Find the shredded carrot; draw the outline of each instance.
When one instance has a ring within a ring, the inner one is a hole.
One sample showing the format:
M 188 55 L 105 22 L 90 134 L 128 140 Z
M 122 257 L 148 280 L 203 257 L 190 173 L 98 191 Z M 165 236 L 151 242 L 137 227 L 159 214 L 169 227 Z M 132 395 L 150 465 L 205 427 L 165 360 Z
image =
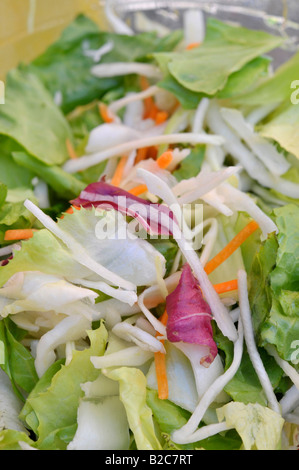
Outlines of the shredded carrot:
M 157 157 L 158 153 L 158 147 L 156 146 L 152 146 L 147 149 L 147 153 L 146 158 L 150 159 L 154 159 L 154 161 Z
M 219 252 L 215 257 L 206 264 L 205 269 L 206 273 L 209 274 L 213 271 L 234 253 L 249 237 L 253 233 L 260 227 L 255 221 L 252 221 L 231 240 L 224 249 Z
M 156 161 L 157 163 L 161 169 L 165 169 L 171 163 L 173 156 L 172 151 L 165 151 Z M 145 184 L 141 184 L 129 190 L 130 193 L 136 196 L 138 196 L 148 191 L 148 189 L 146 185 Z
M 160 352 L 155 352 L 154 357 L 158 388 L 158 397 L 161 399 L 167 399 L 169 391 L 168 389 L 168 385 L 166 365 L 165 354 Z M 166 326 L 168 317 L 166 309 L 160 319 L 160 320 Z M 158 332 L 155 337 L 159 336 Z M 160 341 L 164 344 L 163 340 Z
M 146 185 L 144 183 L 133 188 L 128 191 L 129 193 L 135 196 L 138 196 L 148 191 L 148 189 Z
M 153 98 L 151 96 L 144 99 L 144 111 L 143 118 L 146 119 L 150 118 L 154 120 L 156 119 L 156 116 L 159 110 L 158 109 Z M 150 85 L 147 78 L 141 75 L 140 80 L 140 84 L 142 91 L 143 91 L 147 90 L 150 86 Z
M 113 122 L 114 120 L 112 116 L 110 114 L 107 105 L 101 102 L 100 101 L 99 106 L 98 104 L 99 108 L 100 114 L 104 122 L 109 123 Z
M 11 230 L 7 230 L 5 233 L 4 239 L 5 241 L 22 240 L 28 239 L 33 237 L 34 233 L 38 230 L 32 229 L 13 229 Z
M 148 81 L 147 77 L 143 76 L 140 76 L 140 86 L 142 90 L 143 91 L 144 91 L 149 88 L 150 85 Z
M 148 148 L 144 147 L 146 148 L 141 148 L 137 150 L 137 154 L 135 160 L 135 164 L 139 163 L 141 161 L 146 159 L 147 157 Z
M 158 110 L 158 109 L 152 96 L 144 99 L 144 110 L 143 119 L 151 119 L 155 120 Z
M 68 209 L 64 212 L 68 214 L 72 214 L 74 213 L 74 209 L 76 210 L 80 210 L 81 208 L 77 206 L 72 206 L 68 208 Z M 62 215 L 61 214 L 60 219 L 63 219 L 64 217 L 64 215 Z
M 233 291 L 238 289 L 238 280 L 236 279 L 234 280 L 233 280 L 221 283 L 214 285 L 214 288 L 218 294 L 220 294 Z
M 114 174 L 111 180 L 111 184 L 118 187 L 122 179 L 123 175 L 124 168 L 127 161 L 127 156 L 123 156 L 120 160 L 118 164 Z
M 169 116 L 167 112 L 165 111 L 159 111 L 156 113 L 155 120 L 156 125 L 159 125 L 163 123 L 167 120 Z
M 78 158 L 78 157 L 72 144 L 70 140 L 71 139 L 67 139 L 66 141 L 66 145 L 69 157 L 72 159 L 74 159 Z
M 166 310 L 165 310 L 161 317 L 159 319 L 164 326 L 166 326 L 168 319 L 168 315 Z
M 152 119 L 155 121 L 156 125 L 158 125 L 163 123 L 168 119 L 169 115 L 168 113 L 159 109 L 155 102 L 154 98 L 150 96 L 144 99 L 144 111 L 143 118 L 146 119 Z M 147 78 L 141 75 L 140 80 L 140 86 L 142 90 L 143 91 L 147 90 L 150 86 L 150 85 Z
M 162 169 L 166 169 L 172 161 L 173 157 L 173 152 L 170 150 L 169 150 L 160 155 L 156 161 L 160 168 Z
M 199 42 L 193 42 L 195 43 L 190 43 L 186 48 L 186 50 L 189 50 L 199 47 L 201 43 Z
M 65 212 L 69 214 L 73 214 L 74 213 L 74 209 L 76 210 L 80 210 L 80 207 L 76 206 L 71 206 L 70 208 L 65 211 Z

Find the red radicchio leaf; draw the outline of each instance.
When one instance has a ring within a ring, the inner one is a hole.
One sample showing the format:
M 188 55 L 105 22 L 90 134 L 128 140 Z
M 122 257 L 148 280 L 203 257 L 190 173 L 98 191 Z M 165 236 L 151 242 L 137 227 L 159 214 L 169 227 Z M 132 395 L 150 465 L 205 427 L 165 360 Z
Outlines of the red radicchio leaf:
M 78 198 L 69 202 L 76 206 L 82 206 L 83 208 L 100 207 L 107 210 L 113 209 L 138 220 L 148 233 L 159 235 L 173 235 L 172 225 L 174 220 L 173 212 L 167 207 L 161 204 L 155 204 L 141 198 L 137 197 L 122 189 L 107 183 L 102 180 L 101 181 L 89 184 L 81 193 Z
M 0 266 L 6 266 L 9 262 L 9 261 L 13 259 L 13 255 L 10 256 L 10 257 L 1 261 L 0 262 Z
M 210 307 L 204 299 L 199 285 L 191 270 L 189 265 L 185 263 L 178 285 L 174 291 L 166 297 L 166 308 L 168 316 L 168 320 L 166 329 L 168 340 L 175 343 L 180 342 L 190 343 L 209 347 L 209 355 L 201 359 L 201 364 L 208 366 L 212 363 L 218 352 L 216 343 L 213 338 L 213 331 L 211 323 L 212 316 Z

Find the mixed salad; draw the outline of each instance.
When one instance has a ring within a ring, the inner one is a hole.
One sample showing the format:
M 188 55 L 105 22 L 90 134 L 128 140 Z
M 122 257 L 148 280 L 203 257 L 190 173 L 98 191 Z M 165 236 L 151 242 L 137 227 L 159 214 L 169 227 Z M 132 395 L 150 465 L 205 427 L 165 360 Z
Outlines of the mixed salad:
M 270 53 L 286 47 L 286 38 L 210 18 L 205 19 L 200 11 L 187 11 L 181 30 L 162 31 L 151 23 L 148 31 L 136 33 L 106 6 L 111 31 L 103 31 L 89 18 L 80 14 L 42 55 L 29 63 L 19 65 L 7 74 L 5 104 L 0 106 L 0 450 L 279 450 L 299 449 L 299 119 L 298 88 L 299 52 L 276 69 Z

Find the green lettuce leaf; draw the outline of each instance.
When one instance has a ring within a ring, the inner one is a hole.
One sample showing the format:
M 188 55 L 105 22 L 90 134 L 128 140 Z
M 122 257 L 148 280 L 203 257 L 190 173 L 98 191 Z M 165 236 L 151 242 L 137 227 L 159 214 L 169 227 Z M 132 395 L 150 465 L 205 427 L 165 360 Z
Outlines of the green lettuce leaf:
M 13 189 L 21 187 L 29 189 L 32 189 L 32 180 L 35 176 L 34 172 L 32 172 L 20 166 L 16 163 L 12 157 L 12 151 L 23 151 L 22 147 L 8 137 L 0 136 L 0 158 L 1 172 L 0 181 L 7 186 L 8 189 Z
M 59 166 L 55 165 L 49 166 L 41 162 L 24 152 L 13 152 L 12 155 L 13 159 L 19 167 L 29 171 L 33 173 L 49 185 L 57 195 L 65 201 L 71 200 L 79 195 L 82 190 L 86 187 L 86 184 L 81 181 L 73 175 L 66 172 Z
M 31 398 L 37 397 L 42 393 L 46 392 L 49 387 L 54 376 L 61 368 L 65 361 L 64 359 L 60 359 L 51 365 L 43 375 L 38 381 L 33 389 L 30 394 Z M 30 403 L 26 400 L 20 414 L 20 418 L 28 427 L 30 429 L 37 435 L 39 422 L 37 416 L 34 411 Z
M 80 278 L 87 274 L 88 270 L 75 261 L 66 247 L 62 244 L 46 229 L 42 229 L 35 233 L 31 239 L 22 242 L 22 249 L 14 252 L 14 258 L 5 266 L 0 266 L 0 285 L 1 287 L 15 274 L 19 272 L 34 271 L 40 271 L 47 274 L 60 275 L 68 279 L 76 277 Z
M 16 142 L 30 154 L 44 163 L 50 165 L 61 164 L 68 159 L 68 154 L 66 144 L 67 139 L 72 139 L 71 131 L 67 121 L 61 112 L 55 104 L 51 96 L 40 80 L 34 75 L 26 71 L 19 67 L 10 71 L 6 80 L 6 100 L 5 105 L 1 106 L 0 113 L 0 135 L 9 137 Z
M 298 140 L 299 130 L 299 105 L 295 105 L 290 102 L 289 103 L 276 111 L 264 124 L 259 127 L 259 132 L 262 136 L 277 142 L 285 151 L 289 152 L 299 158 L 299 144 Z
M 113 42 L 113 49 L 108 53 L 102 56 L 101 63 L 131 61 L 145 59 L 154 51 L 172 50 L 182 38 L 182 32 L 175 32 L 164 38 L 160 39 L 156 33 L 142 33 L 133 37 L 100 30 L 97 24 L 87 17 L 81 14 L 65 29 L 59 39 L 29 65 L 29 70 L 40 78 L 54 99 L 57 92 L 61 94 L 62 99 L 61 108 L 66 115 L 78 106 L 86 104 L 99 99 L 105 94 L 125 83 L 123 77 L 112 77 L 100 79 L 93 76 L 89 70 L 95 63 L 93 59 L 85 54 L 85 48 L 89 50 L 97 50 L 108 42 Z
M 14 390 L 17 396 L 23 401 L 26 394 L 30 393 L 35 386 L 38 380 L 38 377 L 34 365 L 34 359 L 29 350 L 20 342 L 26 334 L 26 332 L 17 327 L 9 318 L 0 320 L 0 340 L 3 346 L 3 358 L 1 362 L 1 367 L 7 374 L 11 381 Z
M 36 202 L 36 199 L 31 189 L 24 188 L 20 187 L 21 188 L 7 189 L 5 197 L 5 202 L 0 207 L 0 245 L 7 244 L 4 239 L 6 231 L 10 229 L 24 229 L 33 227 L 36 220 L 34 216 L 25 208 L 24 203 L 25 199 L 29 198 L 31 201 Z M 3 197 L 5 193 L 5 190 L 3 190 Z
M 260 405 L 258 403 L 245 405 L 246 404 L 235 402 L 231 402 L 216 410 L 219 421 L 225 420 L 228 426 L 234 426 L 242 438 L 245 450 L 279 450 L 281 442 L 281 434 L 284 420 L 280 415 L 268 408 Z
M 105 374 L 108 378 L 119 381 L 120 393 L 120 399 L 125 407 L 130 428 L 134 435 L 137 448 L 137 450 L 161 450 L 162 448 L 161 444 L 156 436 L 152 412 L 146 401 L 146 378 L 140 369 L 126 367 L 122 367 L 120 368 L 106 371 Z
M 151 389 L 147 389 L 147 403 L 153 411 L 153 415 L 160 430 L 163 441 L 163 449 L 168 450 L 195 450 L 199 449 L 212 450 L 236 450 L 240 449 L 242 443 L 240 437 L 233 429 L 223 434 L 217 434 L 206 439 L 193 443 L 182 445 L 174 443 L 171 439 L 171 434 L 185 425 L 190 417 L 190 413 L 176 405 L 169 400 L 163 400 L 159 399 L 157 391 Z
M 268 57 L 257 57 L 251 61 L 243 67 L 238 71 L 230 75 L 227 82 L 225 86 L 216 96 L 220 99 L 231 99 L 245 93 L 249 93 L 252 89 L 256 87 L 256 83 L 260 81 L 260 78 L 267 77 L 268 73 L 269 65 L 272 60 Z
M 186 89 L 198 93 L 203 93 L 207 95 L 212 96 L 224 88 L 230 75 L 238 71 L 248 63 L 263 54 L 279 46 L 283 42 L 281 38 L 273 36 L 261 31 L 254 31 L 246 28 L 233 26 L 214 19 L 209 18 L 207 22 L 206 38 L 200 47 L 181 53 L 176 53 L 168 54 L 168 70 L 172 77 Z
M 228 383 L 224 388 L 225 392 L 229 394 L 234 401 L 241 402 L 245 404 L 252 403 L 257 403 L 263 406 L 267 406 L 267 400 L 260 382 L 246 349 L 245 348 L 240 366 L 234 377 Z M 272 357 L 263 349 L 259 347 L 259 352 L 268 375 L 274 390 L 278 388 L 283 377 L 283 372 Z
M 6 199 L 7 195 L 7 187 L 4 183 L 0 182 L 0 208 L 2 207 Z
M 198 145 L 193 148 L 188 156 L 180 163 L 179 168 L 174 171 L 173 174 L 176 178 L 179 181 L 197 176 L 201 169 L 205 154 L 205 146 L 201 145 Z
M 6 450 L 10 451 L 19 450 L 23 450 L 20 443 L 24 443 L 31 447 L 31 448 L 35 449 L 35 442 L 24 432 L 17 431 L 13 430 L 4 430 L 0 431 L 0 450 Z
M 273 210 L 279 232 L 277 236 L 272 236 L 264 243 L 256 254 L 248 277 L 249 281 L 249 298 L 252 312 L 254 327 L 259 339 L 259 344 L 263 346 L 270 344 L 275 346 L 280 356 L 287 361 L 292 361 L 294 350 L 294 343 L 299 337 L 298 311 L 299 287 L 298 281 L 299 275 L 299 209 L 297 205 L 291 204 Z
M 237 104 L 252 107 L 282 103 L 287 101 L 290 102 L 291 94 L 292 92 L 291 85 L 293 81 L 298 80 L 299 51 L 288 60 L 275 71 L 275 73 L 261 83 L 258 83 L 254 89 L 241 96 L 235 97 L 236 98 L 232 101 Z
M 32 423 L 32 413 L 35 414 L 37 426 L 37 447 L 44 450 L 65 450 L 67 445 L 73 437 L 75 433 L 77 425 L 77 411 L 80 400 L 84 394 L 81 388 L 82 383 L 95 380 L 99 376 L 99 371 L 95 369 L 90 360 L 90 356 L 99 356 L 103 355 L 106 347 L 107 339 L 107 331 L 102 323 L 99 328 L 88 332 L 90 342 L 90 346 L 82 351 L 74 351 L 72 359 L 68 365 L 62 365 L 53 377 L 50 384 L 47 389 L 36 392 L 34 388 L 28 398 L 26 412 L 30 411 L 29 416 Z M 22 417 L 27 423 L 27 416 L 23 409 Z

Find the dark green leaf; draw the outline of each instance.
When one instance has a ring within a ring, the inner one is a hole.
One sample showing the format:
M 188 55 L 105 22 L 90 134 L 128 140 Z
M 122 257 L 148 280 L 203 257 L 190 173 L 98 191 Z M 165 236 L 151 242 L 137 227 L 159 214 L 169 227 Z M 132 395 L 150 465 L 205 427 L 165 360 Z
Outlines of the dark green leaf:
M 34 171 L 36 175 L 44 181 L 61 197 L 65 200 L 70 200 L 79 195 L 82 190 L 87 186 L 73 175 L 67 173 L 60 167 L 55 165 L 51 166 L 48 166 L 37 160 L 33 157 L 23 152 L 13 152 L 13 160 L 21 167 L 23 167 L 30 171 Z
M 174 175 L 179 182 L 184 179 L 188 179 L 197 176 L 201 169 L 205 154 L 205 146 L 201 145 L 198 145 L 193 148 L 188 156 L 183 160 L 178 169 L 173 172 Z
M 21 68 L 17 68 L 10 71 L 7 77 L 6 84 L 6 102 L 0 109 L 0 135 L 9 137 L 16 142 L 30 154 L 44 163 L 49 165 L 62 164 L 68 157 L 66 144 L 66 140 L 72 138 L 71 131 L 66 119 L 58 108 L 47 90 L 42 83 L 36 76 Z
M 23 332 L 20 332 L 10 319 L 3 319 L 0 323 L 0 338 L 4 345 L 5 362 L 1 366 L 10 378 L 14 389 L 19 398 L 23 398 L 21 391 L 24 392 L 30 393 L 36 384 L 38 379 L 34 364 L 34 359 L 26 347 L 22 345 L 18 338 L 23 336 Z

